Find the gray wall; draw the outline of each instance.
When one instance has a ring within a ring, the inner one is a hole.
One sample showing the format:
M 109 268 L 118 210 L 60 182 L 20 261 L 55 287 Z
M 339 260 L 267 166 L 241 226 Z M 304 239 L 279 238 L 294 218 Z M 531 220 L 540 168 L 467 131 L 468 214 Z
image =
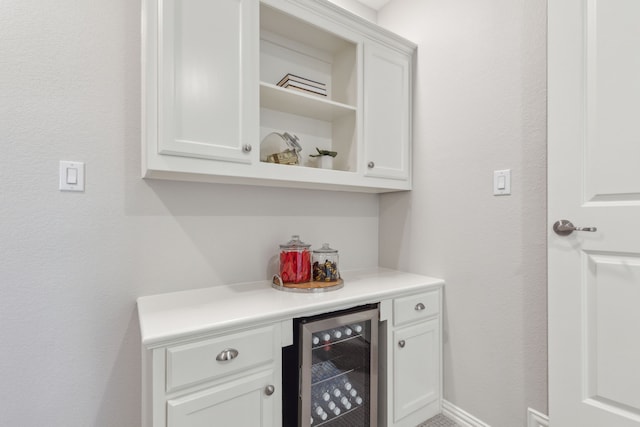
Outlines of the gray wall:
M 446 400 L 494 427 L 524 426 L 527 406 L 547 413 L 546 326 L 546 52 L 546 2 L 542 0 L 394 0 L 377 14 L 379 23 L 418 43 L 414 128 L 414 192 L 382 195 L 380 205 L 380 265 L 446 278 L 444 325 L 444 392 Z M 492 170 L 512 168 L 512 196 L 492 196 Z
M 342 268 L 377 266 L 378 253 L 378 196 L 370 195 L 141 180 L 140 171 L 140 2 L 135 0 L 57 0 L 5 0 L 0 15 L 0 194 L 0 379 L 0 425 L 27 427 L 57 426 L 72 427 L 102 426 L 135 427 L 140 425 L 140 349 L 135 299 L 142 295 L 267 278 L 276 263 L 277 246 L 295 233 L 316 246 L 326 241 L 341 252 Z M 83 194 L 58 192 L 58 160 L 72 160 L 86 162 L 86 190 Z

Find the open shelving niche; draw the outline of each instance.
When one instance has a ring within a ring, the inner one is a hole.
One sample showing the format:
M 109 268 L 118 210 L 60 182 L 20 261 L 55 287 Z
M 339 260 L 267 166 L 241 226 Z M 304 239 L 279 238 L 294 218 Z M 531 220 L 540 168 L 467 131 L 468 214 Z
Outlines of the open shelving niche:
M 316 149 L 335 151 L 339 154 L 333 159 L 333 170 L 351 172 L 356 172 L 358 163 L 358 86 L 359 48 L 358 43 L 351 41 L 261 3 L 260 10 L 260 142 L 272 132 L 296 134 L 303 149 L 299 166 L 281 165 L 262 162 L 262 167 L 285 168 L 316 167 L 315 160 L 308 155 L 316 153 Z M 277 86 L 278 82 L 289 73 L 326 84 L 327 96 L 306 93 Z

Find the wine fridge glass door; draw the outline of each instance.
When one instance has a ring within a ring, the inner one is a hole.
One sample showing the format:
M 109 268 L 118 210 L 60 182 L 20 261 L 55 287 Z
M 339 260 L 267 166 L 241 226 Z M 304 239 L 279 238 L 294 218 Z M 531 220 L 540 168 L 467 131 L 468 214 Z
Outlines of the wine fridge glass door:
M 300 358 L 299 427 L 308 427 L 326 426 L 373 427 L 377 427 L 378 341 L 378 325 L 379 311 L 377 307 L 326 318 L 304 322 L 300 329 Z

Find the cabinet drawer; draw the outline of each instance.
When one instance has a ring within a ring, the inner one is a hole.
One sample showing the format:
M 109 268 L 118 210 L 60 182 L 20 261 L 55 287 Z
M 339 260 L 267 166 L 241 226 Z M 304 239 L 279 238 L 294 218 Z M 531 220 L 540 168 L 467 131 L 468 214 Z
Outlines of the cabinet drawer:
M 440 309 L 439 292 L 436 291 L 424 293 L 395 299 L 393 305 L 394 326 L 396 326 L 427 318 L 438 313 Z
M 242 371 L 255 366 L 273 361 L 275 356 L 275 339 L 274 326 L 261 328 L 178 346 L 167 348 L 167 392 L 191 384 Z

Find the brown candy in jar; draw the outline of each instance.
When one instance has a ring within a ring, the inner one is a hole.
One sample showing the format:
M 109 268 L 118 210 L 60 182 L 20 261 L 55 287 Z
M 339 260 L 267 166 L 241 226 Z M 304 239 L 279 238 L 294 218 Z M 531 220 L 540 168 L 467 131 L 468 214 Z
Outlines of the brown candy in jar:
M 336 281 L 340 279 L 338 263 L 338 251 L 329 247 L 329 243 L 324 243 L 322 247 L 313 251 L 312 259 L 313 265 L 312 269 L 313 271 L 313 280 L 320 282 L 329 282 Z

